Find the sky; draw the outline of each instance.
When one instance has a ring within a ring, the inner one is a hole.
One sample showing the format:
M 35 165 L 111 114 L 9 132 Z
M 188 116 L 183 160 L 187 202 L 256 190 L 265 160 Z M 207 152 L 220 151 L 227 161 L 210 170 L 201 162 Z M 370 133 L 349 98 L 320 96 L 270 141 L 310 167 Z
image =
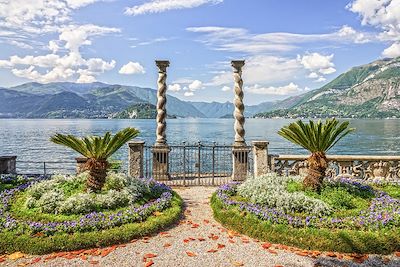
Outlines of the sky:
M 157 74 L 156 60 L 169 60 L 168 77 L 168 93 L 181 99 L 189 101 L 233 101 L 233 82 L 231 60 L 246 60 L 243 73 L 245 104 L 254 104 L 282 99 L 318 88 L 352 67 L 384 58 L 400 56 L 400 0 L 204 0 L 0 0 L 0 87 L 10 87 L 29 82 L 49 83 L 66 81 L 81 83 L 99 82 L 156 88 Z

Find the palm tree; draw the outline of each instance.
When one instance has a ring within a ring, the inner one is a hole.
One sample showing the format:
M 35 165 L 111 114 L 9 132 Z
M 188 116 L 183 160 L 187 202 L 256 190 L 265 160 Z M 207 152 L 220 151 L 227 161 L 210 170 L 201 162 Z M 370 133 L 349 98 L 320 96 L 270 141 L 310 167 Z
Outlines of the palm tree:
M 334 119 L 328 119 L 324 122 L 319 121 L 317 122 L 310 120 L 309 123 L 303 123 L 301 119 L 282 128 L 278 132 L 278 134 L 293 143 L 298 145 L 311 152 L 311 154 L 307 160 L 308 164 L 308 173 L 304 179 L 303 182 L 304 187 L 309 188 L 315 191 L 319 192 L 321 188 L 323 180 L 325 176 L 325 172 L 328 166 L 328 161 L 325 153 L 330 149 L 341 139 L 349 133 L 355 130 L 354 128 L 348 128 L 350 122 L 346 121 L 341 123 L 338 120 Z
M 127 128 L 120 131 L 112 137 L 110 132 L 108 132 L 102 137 L 98 136 L 89 136 L 81 138 L 71 135 L 55 134 L 57 135 L 52 136 L 50 140 L 55 143 L 71 148 L 88 159 L 84 167 L 89 171 L 89 176 L 86 182 L 87 189 L 95 192 L 101 190 L 105 182 L 107 174 L 107 170 L 110 165 L 108 161 L 109 157 L 127 142 L 138 135 L 139 131 L 134 128 Z

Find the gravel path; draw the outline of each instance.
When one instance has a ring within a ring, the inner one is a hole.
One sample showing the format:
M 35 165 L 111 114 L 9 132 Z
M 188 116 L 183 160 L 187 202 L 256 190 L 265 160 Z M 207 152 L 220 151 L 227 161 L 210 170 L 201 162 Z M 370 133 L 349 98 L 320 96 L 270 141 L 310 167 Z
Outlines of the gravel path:
M 377 256 L 371 256 L 361 265 L 357 264 L 351 259 L 340 259 L 325 256 L 321 257 L 309 257 L 301 256 L 301 251 L 292 252 L 277 245 L 273 245 L 269 248 L 263 248 L 263 243 L 229 231 L 220 226 L 212 217 L 212 213 L 209 203 L 209 198 L 216 189 L 209 187 L 192 187 L 188 188 L 175 188 L 185 201 L 186 207 L 184 217 L 179 224 L 157 235 L 133 241 L 125 245 L 119 246 L 104 256 L 79 257 L 71 259 L 67 259 L 60 257 L 44 261 L 49 255 L 39 256 L 31 256 L 15 260 L 8 260 L 2 263 L 5 266 L 23 266 L 36 260 L 38 261 L 34 266 L 121 266 L 273 266 L 350 266 L 400 266 L 399 258 L 392 256 L 381 257 Z

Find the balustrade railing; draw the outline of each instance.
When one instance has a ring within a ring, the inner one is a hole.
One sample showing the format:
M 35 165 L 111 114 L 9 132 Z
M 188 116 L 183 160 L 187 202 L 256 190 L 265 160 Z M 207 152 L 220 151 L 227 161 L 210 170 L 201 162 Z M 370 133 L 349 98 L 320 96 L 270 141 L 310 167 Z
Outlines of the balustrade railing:
M 373 180 L 395 180 L 400 179 L 400 156 L 382 156 L 360 155 L 328 155 L 327 157 L 329 161 L 329 166 L 326 172 L 326 175 L 333 178 L 338 176 L 351 177 L 358 179 Z M 306 170 L 308 166 L 306 160 L 308 156 L 302 155 L 269 155 L 270 159 L 271 170 L 283 175 L 298 174 L 302 175 L 306 174 Z
M 207 144 L 199 142 L 194 144 L 188 144 L 184 142 L 180 145 L 168 145 L 167 176 L 162 181 L 171 185 L 220 185 L 234 180 L 233 173 L 234 157 L 232 145 L 219 145 L 215 143 Z M 400 156 L 347 155 L 328 155 L 329 165 L 325 175 L 332 177 L 349 177 L 357 179 L 389 181 L 400 181 Z M 262 175 L 270 171 L 283 175 L 305 175 L 307 171 L 307 155 L 268 155 L 268 141 L 255 141 L 252 146 L 243 147 L 247 152 L 242 160 L 247 162 L 247 175 Z M 62 173 L 73 174 L 80 171 L 76 161 L 26 161 L 16 160 L 16 173 L 21 174 L 50 175 L 56 173 Z M 129 172 L 135 177 L 149 177 L 157 179 L 157 168 L 154 164 L 154 146 L 148 146 L 141 142 L 142 148 L 129 164 L 128 169 L 125 163 L 121 163 L 118 167 L 118 171 L 124 171 L 135 169 L 142 169 L 138 173 Z

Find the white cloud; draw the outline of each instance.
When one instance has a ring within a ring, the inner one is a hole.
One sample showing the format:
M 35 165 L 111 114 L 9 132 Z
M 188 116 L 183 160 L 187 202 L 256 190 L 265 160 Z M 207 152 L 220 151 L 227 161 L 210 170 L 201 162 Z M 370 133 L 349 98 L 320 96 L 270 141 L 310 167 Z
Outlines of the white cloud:
M 291 82 L 291 83 L 285 86 L 275 87 L 273 86 L 267 87 L 256 84 L 252 86 L 246 86 L 244 89 L 246 92 L 254 94 L 267 95 L 279 95 L 277 96 L 290 95 L 297 94 L 306 90 L 300 88 L 298 85 Z
M 266 33 L 254 34 L 243 28 L 234 28 L 207 26 L 205 27 L 190 27 L 186 30 L 203 35 L 200 41 L 215 50 L 250 53 L 255 54 L 262 52 L 281 52 L 290 51 L 298 48 L 297 44 L 311 42 L 321 42 L 352 43 L 366 43 L 375 40 L 374 34 L 358 32 L 350 26 L 344 25 L 343 27 L 336 31 L 330 33 L 320 34 L 301 34 L 280 32 L 272 33 Z
M 131 62 L 130 60 L 130 62 L 123 66 L 119 71 L 120 74 L 128 74 L 126 75 L 133 74 L 141 74 L 145 73 L 145 69 L 144 68 L 140 63 L 136 62 Z
M 173 81 L 172 83 L 185 84 L 189 84 L 193 82 L 194 80 L 190 78 L 186 77 L 182 78 L 180 78 Z
M 33 49 L 33 46 L 30 45 L 24 42 L 19 41 L 15 40 L 10 40 L 8 43 L 11 45 L 24 49 Z
M 336 69 L 332 67 L 327 67 L 329 68 L 324 68 L 319 70 L 320 73 L 326 75 L 331 74 L 337 71 L 336 70 Z
M 393 35 L 399 36 L 398 35 L 400 32 L 400 0 L 383 0 L 379 1 L 375 0 L 355 0 L 346 7 L 351 11 L 360 15 L 362 19 L 362 25 L 369 25 L 376 26 L 384 30 L 388 36 Z
M 394 43 L 389 47 L 385 49 L 382 53 L 383 56 L 386 57 L 392 58 L 399 57 L 400 55 L 400 42 L 395 42 L 397 43 Z
M 103 0 L 30 0 L 28 1 L 24 0 L 4 0 L 0 2 L 0 27 L 2 27 L 17 30 L 22 30 L 29 33 L 37 33 L 54 32 L 58 30 L 60 26 L 72 20 L 70 16 L 73 10 L 77 9 L 82 7 Z
M 181 88 L 180 84 L 176 83 L 168 86 L 168 90 L 175 92 L 181 91 Z
M 366 43 L 372 41 L 369 39 L 374 37 L 370 34 L 366 34 L 361 32 L 358 32 L 350 26 L 345 25 L 336 33 L 338 37 L 342 38 L 345 40 L 351 40 L 355 43 Z M 366 35 L 371 35 L 369 36 L 371 37 L 367 37 Z
M 96 78 L 93 76 L 85 74 L 81 74 L 78 79 L 77 82 L 78 83 L 91 83 L 96 82 Z
M 232 89 L 228 86 L 223 86 L 221 90 L 225 92 L 229 91 Z
M 202 82 L 198 80 L 194 80 L 193 82 L 188 85 L 189 90 L 191 91 L 195 91 L 201 89 L 203 87 L 203 83 Z
M 50 43 L 49 44 L 48 46 L 49 50 L 51 50 L 53 54 L 57 53 L 57 52 L 60 48 L 57 43 L 56 41 L 52 40 L 48 42 Z
M 7 43 L 14 46 L 25 49 L 41 48 L 45 45 L 34 40 L 35 36 L 51 33 L 61 32 L 62 28 L 66 27 L 67 24 L 73 24 L 72 19 L 72 13 L 77 9 L 93 3 L 106 0 L 28 0 L 0 0 L 0 42 Z M 73 30 L 77 30 L 76 26 L 73 26 Z M 52 46 L 51 50 L 54 51 L 55 46 Z M 6 32 L 7 35 L 1 34 Z
M 335 66 L 333 62 L 332 61 L 334 56 L 333 54 L 329 55 L 324 55 L 317 53 L 308 53 L 302 56 L 298 55 L 297 60 L 303 65 L 305 69 L 309 70 L 311 73 L 307 76 L 310 78 L 319 78 L 318 81 L 323 81 L 323 75 L 327 75 L 336 72 Z
M 7 60 L 0 60 L 0 67 L 13 69 L 11 71 L 15 76 L 32 80 L 39 82 L 46 83 L 60 81 L 94 82 L 96 76 L 115 67 L 116 63 L 114 60 L 108 62 L 100 58 L 90 58 L 86 59 L 82 57 L 80 50 L 81 46 L 91 44 L 91 38 L 94 36 L 117 32 L 119 29 L 96 26 L 98 25 L 86 24 L 88 25 L 71 25 L 60 28 L 59 40 L 50 40 L 49 49 L 53 50 L 51 54 L 36 56 L 29 55 L 24 57 L 20 57 L 16 55 L 12 56 Z M 68 52 L 57 54 L 61 47 Z
M 318 53 L 308 53 L 304 55 L 298 55 L 297 58 L 284 57 L 265 55 L 251 56 L 246 60 L 242 75 L 245 84 L 257 84 L 260 88 L 259 84 L 273 84 L 285 82 L 289 80 L 299 79 L 305 74 L 305 70 L 310 72 L 307 77 L 320 81 L 327 80 L 322 76 L 329 74 L 334 73 L 336 70 L 332 61 L 333 59 L 333 55 L 324 56 Z M 218 71 L 216 75 L 212 78 L 210 82 L 205 83 L 205 86 L 227 86 L 226 90 L 230 90 L 227 87 L 233 83 L 233 77 L 232 70 L 226 70 L 222 71 Z M 224 66 L 229 66 L 229 62 L 223 62 L 213 67 Z
M 382 31 L 379 36 L 379 39 L 383 41 L 393 41 L 395 42 L 388 48 L 384 50 L 382 54 L 383 56 L 398 55 L 396 51 L 396 47 L 398 42 L 400 38 L 400 0 L 354 0 L 346 7 L 351 11 L 359 14 L 362 20 L 362 25 L 370 25 L 376 27 Z
M 66 0 L 67 3 L 70 8 L 75 9 L 83 7 L 96 2 L 105 1 L 103 0 Z
M 209 4 L 217 4 L 223 2 L 223 0 L 153 0 L 143 4 L 134 6 L 129 8 L 126 8 L 125 13 L 127 15 L 135 15 L 133 16 L 151 13 L 159 13 L 169 11 L 171 10 L 186 9 L 198 7 L 202 5 Z
M 65 48 L 75 52 L 78 51 L 81 46 L 86 45 L 91 45 L 91 41 L 88 37 L 95 36 L 99 36 L 111 33 L 116 33 L 120 32 L 120 29 L 107 27 L 102 27 L 97 25 L 89 24 L 84 25 L 71 25 L 63 27 L 60 30 L 61 34 L 59 36 L 59 40 L 65 41 Z
M 168 90 L 170 90 L 174 92 L 184 91 L 184 96 L 193 96 L 195 91 L 196 91 L 203 88 L 204 87 L 203 83 L 199 80 L 194 80 L 190 78 L 181 78 L 172 82 L 172 84 L 168 86 Z
M 189 97 L 194 96 L 194 93 L 190 91 L 186 91 L 184 94 L 184 96 Z
M 307 76 L 310 78 L 314 79 L 319 77 L 319 76 L 316 72 L 312 72 Z
M 158 38 L 157 38 L 147 41 L 140 42 L 136 45 L 142 46 L 154 44 L 162 42 L 164 42 L 174 39 L 172 38 L 160 37 Z
M 311 70 L 317 70 L 326 69 L 334 66 L 334 64 L 330 61 L 332 60 L 334 55 L 333 54 L 326 56 L 322 55 L 318 53 L 312 53 L 301 56 L 298 56 L 301 63 L 306 69 Z
M 314 80 L 314 82 L 325 82 L 327 79 L 324 77 L 320 76 L 317 80 Z
M 243 79 L 245 83 L 254 84 L 260 84 L 282 82 L 292 78 L 303 71 L 303 66 L 295 59 L 283 57 L 264 55 L 259 55 L 257 56 L 252 56 L 247 59 L 243 71 Z M 209 83 L 204 84 L 207 86 L 221 86 L 233 84 L 232 70 L 227 71 L 223 71 L 214 76 Z M 227 62 L 222 65 L 229 66 L 229 62 Z

